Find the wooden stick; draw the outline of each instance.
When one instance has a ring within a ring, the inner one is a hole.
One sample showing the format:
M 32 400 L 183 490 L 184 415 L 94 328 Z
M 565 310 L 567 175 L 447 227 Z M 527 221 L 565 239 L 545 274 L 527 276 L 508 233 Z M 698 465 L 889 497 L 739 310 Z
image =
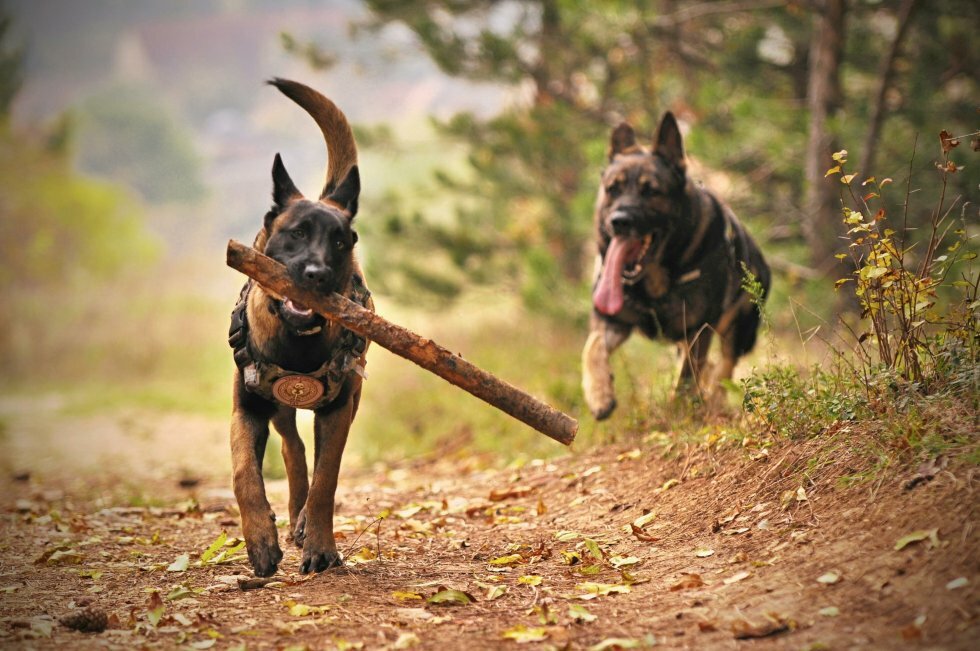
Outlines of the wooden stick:
M 483 370 L 436 343 L 390 322 L 344 297 L 335 293 L 325 296 L 293 285 L 284 266 L 250 247 L 232 240 L 227 248 L 227 264 L 276 294 L 287 297 L 312 309 L 326 318 L 337 323 L 433 373 L 564 445 L 571 445 L 579 428 L 576 420 Z

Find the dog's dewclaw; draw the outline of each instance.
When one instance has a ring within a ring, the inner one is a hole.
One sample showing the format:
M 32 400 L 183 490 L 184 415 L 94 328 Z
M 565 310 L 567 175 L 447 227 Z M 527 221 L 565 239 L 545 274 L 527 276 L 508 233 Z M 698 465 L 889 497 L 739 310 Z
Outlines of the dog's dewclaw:
M 388 321 L 374 313 L 337 294 L 325 296 L 293 286 L 284 267 L 251 247 L 232 240 L 227 248 L 227 265 L 252 278 L 266 289 L 313 309 L 325 317 L 411 361 L 530 426 L 549 437 L 565 445 L 572 444 L 578 429 L 578 421 L 474 365 L 436 343 Z

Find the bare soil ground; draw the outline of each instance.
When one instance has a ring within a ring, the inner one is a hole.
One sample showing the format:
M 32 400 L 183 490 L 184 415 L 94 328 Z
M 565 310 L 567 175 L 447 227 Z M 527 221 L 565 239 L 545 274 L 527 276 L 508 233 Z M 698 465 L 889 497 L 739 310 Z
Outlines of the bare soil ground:
M 803 444 L 781 444 L 767 450 L 668 445 L 658 438 L 495 471 L 463 450 L 448 450 L 404 465 L 343 472 L 337 526 L 348 565 L 316 576 L 298 575 L 300 552 L 280 536 L 286 555 L 273 584 L 242 591 L 238 581 L 253 576 L 242 552 L 233 552 L 241 524 L 223 472 L 183 477 L 125 473 L 120 469 L 3 478 L 0 550 L 0 648 L 431 649 L 560 648 L 793 649 L 975 649 L 980 636 L 980 542 L 977 529 L 978 481 L 976 467 L 955 462 L 921 469 L 897 469 L 845 490 L 837 480 L 848 469 L 846 460 L 804 473 L 811 451 Z M 58 620 L 84 610 L 108 615 L 108 629 L 97 633 L 72 630 Z M 268 482 L 269 495 L 278 513 L 285 513 L 285 482 Z M 140 485 L 151 504 L 134 504 L 120 482 Z M 230 539 L 218 553 L 205 551 L 223 531 Z

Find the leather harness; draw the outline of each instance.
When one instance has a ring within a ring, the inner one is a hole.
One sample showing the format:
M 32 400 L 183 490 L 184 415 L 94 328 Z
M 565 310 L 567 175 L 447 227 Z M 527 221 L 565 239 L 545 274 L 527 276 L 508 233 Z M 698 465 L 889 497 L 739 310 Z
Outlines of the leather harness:
M 337 398 L 344 384 L 352 372 L 367 377 L 361 360 L 367 346 L 367 341 L 344 327 L 332 354 L 320 368 L 310 373 L 296 373 L 261 358 L 252 350 L 247 315 L 248 296 L 255 283 L 250 279 L 241 290 L 240 296 L 232 312 L 228 342 L 233 350 L 235 363 L 243 374 L 244 383 L 247 390 L 266 399 L 292 408 L 317 409 L 328 404 Z M 348 298 L 363 307 L 367 307 L 371 295 L 358 273 L 352 276 L 352 290 Z M 316 329 L 298 334 L 312 334 L 320 329 Z

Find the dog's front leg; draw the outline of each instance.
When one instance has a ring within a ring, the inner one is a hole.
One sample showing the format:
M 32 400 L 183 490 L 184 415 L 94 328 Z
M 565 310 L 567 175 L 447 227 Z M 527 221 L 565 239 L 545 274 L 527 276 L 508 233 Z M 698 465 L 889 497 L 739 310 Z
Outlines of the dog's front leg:
M 282 440 L 282 451 L 289 487 L 289 498 L 290 536 L 297 546 L 302 547 L 305 536 L 305 514 L 302 510 L 307 500 L 309 487 L 308 472 L 304 445 L 297 430 L 295 409 L 280 407 L 272 421 Z
M 616 403 L 610 359 L 611 354 L 627 339 L 630 333 L 629 328 L 615 326 L 602 319 L 593 316 L 591 330 L 582 354 L 582 384 L 586 402 L 591 412 L 598 421 L 608 417 L 616 407 Z
M 305 509 L 305 539 L 303 547 L 303 557 L 300 569 L 301 573 L 319 572 L 342 564 L 342 559 L 337 550 L 333 530 L 333 521 L 335 498 L 341 459 L 359 396 L 359 388 L 340 408 L 327 412 L 317 412 L 315 419 L 315 457 L 313 477 Z
M 234 490 L 242 519 L 242 529 L 250 562 L 256 575 L 262 577 L 274 575 L 282 558 L 275 523 L 275 516 L 266 498 L 261 471 L 261 462 L 269 433 L 268 418 L 251 412 L 237 404 L 232 417 L 231 440 Z

